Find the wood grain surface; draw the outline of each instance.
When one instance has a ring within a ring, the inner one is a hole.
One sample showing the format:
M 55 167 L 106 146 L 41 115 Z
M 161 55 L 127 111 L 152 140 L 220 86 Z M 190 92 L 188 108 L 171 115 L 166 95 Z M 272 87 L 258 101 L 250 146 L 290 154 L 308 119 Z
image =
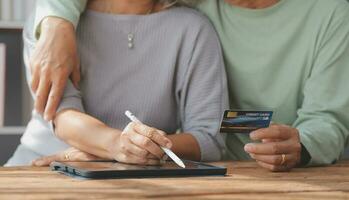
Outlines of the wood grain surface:
M 271 173 L 259 167 L 254 162 L 228 162 L 214 163 L 212 164 L 228 167 L 228 174 L 224 177 L 207 177 L 173 178 L 131 179 L 87 180 L 80 180 L 71 178 L 51 171 L 47 168 L 18 167 L 14 168 L 0 168 L 0 199 L 31 199 L 35 200 L 48 199 L 251 199 L 258 200 L 262 199 L 275 200 L 283 199 L 281 200 L 314 199 L 318 200 L 327 199 L 338 199 L 349 200 L 349 161 L 343 161 L 329 167 L 304 168 L 296 169 L 291 172 L 285 173 Z

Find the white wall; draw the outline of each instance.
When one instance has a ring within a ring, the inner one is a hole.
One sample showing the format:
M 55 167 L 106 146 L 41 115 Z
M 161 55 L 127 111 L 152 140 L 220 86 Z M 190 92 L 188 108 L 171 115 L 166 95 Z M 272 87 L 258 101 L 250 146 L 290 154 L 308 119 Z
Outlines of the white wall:
M 13 40 L 20 41 L 21 39 L 19 30 L 20 31 L 29 15 L 33 12 L 35 8 L 36 0 L 0 0 L 0 37 L 2 40 L 2 42 L 9 43 L 13 43 Z M 30 95 L 28 89 L 25 78 L 24 70 L 19 70 L 23 72 L 23 73 L 18 74 L 18 77 L 21 81 L 21 95 L 15 95 L 19 98 L 15 99 L 21 101 L 21 113 L 12 113 L 16 116 L 20 116 L 18 120 L 17 124 L 25 125 L 30 118 L 33 103 Z M 19 59 L 17 55 L 21 55 L 22 53 L 20 45 L 15 52 L 11 51 L 15 56 L 7 57 L 8 61 L 12 61 L 9 59 Z M 18 84 L 13 85 L 11 84 L 6 84 L 7 92 L 17 88 Z M 8 65 L 12 66 L 6 66 L 7 70 L 11 70 L 14 68 L 22 67 L 16 65 L 14 66 L 8 63 Z M 17 36 L 7 36 L 9 29 L 12 29 L 10 34 L 14 34 Z M 8 80 L 11 77 L 7 77 Z
M 3 21 L 11 21 L 24 22 L 27 17 L 33 10 L 35 5 L 35 0 L 0 0 L 0 20 Z

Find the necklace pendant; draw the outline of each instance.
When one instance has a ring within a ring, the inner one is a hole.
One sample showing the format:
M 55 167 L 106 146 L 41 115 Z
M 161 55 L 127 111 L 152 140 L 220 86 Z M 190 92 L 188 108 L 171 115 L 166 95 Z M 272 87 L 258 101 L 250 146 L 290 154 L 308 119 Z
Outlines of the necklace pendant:
M 129 49 L 133 49 L 134 47 L 134 34 L 130 33 L 128 35 L 128 47 Z

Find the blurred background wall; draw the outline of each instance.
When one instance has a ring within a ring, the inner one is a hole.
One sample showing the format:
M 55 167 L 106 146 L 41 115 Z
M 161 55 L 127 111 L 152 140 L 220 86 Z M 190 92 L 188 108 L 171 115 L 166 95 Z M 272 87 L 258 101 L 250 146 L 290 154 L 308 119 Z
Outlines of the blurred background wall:
M 25 78 L 22 56 L 22 29 L 24 22 L 33 10 L 35 7 L 35 0 L 0 0 L 0 165 L 4 164 L 4 163 L 12 153 L 19 142 L 19 139 L 24 130 L 24 127 L 28 122 L 32 108 L 32 102 Z

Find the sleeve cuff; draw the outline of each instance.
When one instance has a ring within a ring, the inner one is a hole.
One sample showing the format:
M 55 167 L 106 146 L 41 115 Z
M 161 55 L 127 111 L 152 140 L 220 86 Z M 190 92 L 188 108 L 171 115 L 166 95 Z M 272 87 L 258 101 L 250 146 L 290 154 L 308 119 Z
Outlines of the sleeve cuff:
M 309 159 L 305 166 L 304 164 L 303 166 L 305 167 L 314 166 L 320 166 L 325 165 L 332 164 L 336 161 L 330 158 L 332 158 L 332 157 L 321 153 L 323 152 L 319 150 L 319 149 L 315 147 L 321 144 L 318 144 L 308 136 L 309 132 L 305 129 L 299 129 L 301 143 L 309 154 Z
M 300 137 L 300 141 L 302 146 L 302 153 L 303 151 L 303 146 L 307 151 L 310 157 L 308 161 L 305 165 L 301 165 L 304 167 L 311 166 L 313 163 L 313 159 L 312 157 L 317 154 L 315 153 L 317 152 L 313 152 L 311 146 L 310 140 L 308 136 L 304 132 L 304 130 L 299 130 Z M 303 154 L 302 156 L 301 154 L 301 160 L 302 158 Z
M 76 97 L 71 97 L 67 98 L 63 98 L 61 103 L 57 110 L 57 113 L 61 112 L 61 111 L 69 109 L 73 109 L 83 113 L 85 112 L 82 104 L 80 99 Z
M 47 17 L 58 17 L 66 20 L 72 23 L 75 29 L 77 29 L 76 28 L 78 24 L 81 12 L 85 9 L 86 4 L 86 0 L 82 0 L 74 2 L 75 1 L 65 3 L 63 2 L 58 2 L 50 3 L 50 1 L 39 1 L 36 10 L 35 23 L 34 34 L 37 40 L 39 38 L 40 34 L 41 24 L 42 20 L 46 18 Z M 55 6 L 55 3 L 57 3 L 57 6 Z
M 222 155 L 221 149 L 216 141 L 211 135 L 202 133 L 203 132 L 199 132 L 185 131 L 188 132 L 190 134 L 195 138 L 199 145 L 201 154 L 201 161 L 208 161 L 206 162 L 213 161 L 217 161 L 221 159 Z
M 64 95 L 62 99 L 60 104 L 57 109 L 57 113 L 67 109 L 73 109 L 83 113 L 85 112 L 84 107 L 82 103 L 82 99 L 80 91 L 76 89 L 70 80 L 68 80 L 67 83 L 64 93 Z

